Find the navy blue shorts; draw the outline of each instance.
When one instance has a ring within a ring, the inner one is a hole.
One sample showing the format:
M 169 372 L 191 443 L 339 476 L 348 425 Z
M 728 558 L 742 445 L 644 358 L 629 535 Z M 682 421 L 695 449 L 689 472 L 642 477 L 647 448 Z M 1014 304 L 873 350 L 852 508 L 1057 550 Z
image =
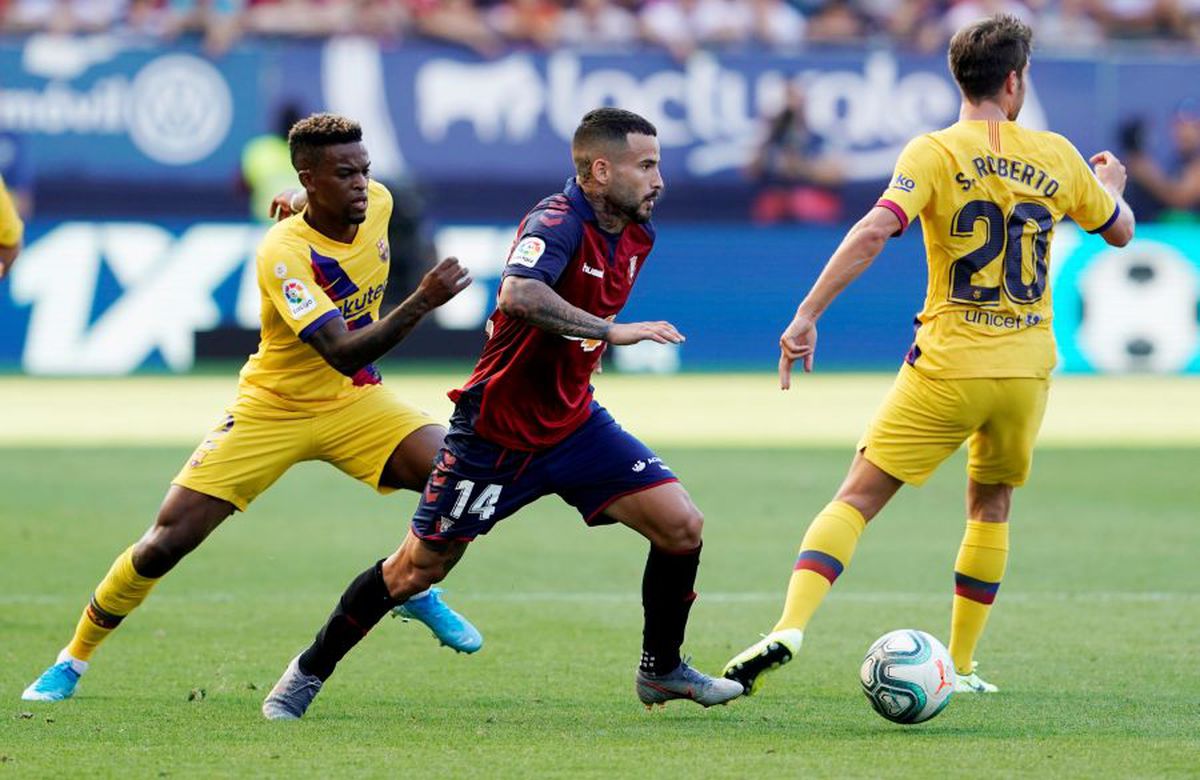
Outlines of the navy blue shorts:
M 412 522 L 414 533 L 422 539 L 468 541 L 489 532 L 495 524 L 542 496 L 556 494 L 577 510 L 589 526 L 613 522 L 603 511 L 620 497 L 678 480 L 669 468 L 644 444 L 622 428 L 605 409 L 595 402 L 588 420 L 559 444 L 533 453 L 509 450 L 479 437 L 456 413 Z

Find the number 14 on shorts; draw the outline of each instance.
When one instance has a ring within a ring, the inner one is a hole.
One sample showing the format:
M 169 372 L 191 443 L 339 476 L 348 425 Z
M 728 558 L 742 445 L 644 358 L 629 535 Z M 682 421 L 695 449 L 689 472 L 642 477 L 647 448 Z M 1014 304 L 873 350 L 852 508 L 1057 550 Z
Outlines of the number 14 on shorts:
M 484 485 L 468 510 L 467 506 L 475 487 L 475 482 L 468 480 L 461 480 L 453 488 L 459 494 L 449 514 L 452 519 L 459 520 L 465 510 L 470 514 L 477 515 L 479 522 L 487 522 L 495 512 L 496 505 L 500 497 L 503 485 L 491 484 Z

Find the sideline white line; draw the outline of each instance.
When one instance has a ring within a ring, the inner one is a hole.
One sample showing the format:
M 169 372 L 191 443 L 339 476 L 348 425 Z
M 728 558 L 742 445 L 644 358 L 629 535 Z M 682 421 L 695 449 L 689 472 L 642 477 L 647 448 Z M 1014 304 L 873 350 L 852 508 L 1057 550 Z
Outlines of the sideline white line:
M 1200 602 L 1200 592 L 1079 591 L 1075 592 L 1027 592 L 1003 593 L 1001 599 L 1006 603 L 1024 603 L 1029 604 L 1079 602 L 1130 604 Z M 640 594 L 612 592 L 533 592 L 489 593 L 456 589 L 453 594 L 455 602 L 550 603 L 585 604 L 590 603 L 640 603 Z M 847 592 L 830 594 L 829 599 L 836 602 L 875 604 L 914 603 L 943 603 L 950 599 L 951 590 L 948 586 L 945 593 L 913 592 Z M 781 602 L 785 593 L 781 592 L 700 592 L 700 599 L 710 603 L 748 603 Z M 153 603 L 229 603 L 246 599 L 246 593 L 208 592 L 196 595 L 156 594 Z M 0 605 L 51 605 L 82 601 L 79 597 L 9 593 L 0 595 Z M 256 603 L 292 602 L 326 597 L 320 593 L 292 594 L 285 596 L 278 594 L 249 595 Z

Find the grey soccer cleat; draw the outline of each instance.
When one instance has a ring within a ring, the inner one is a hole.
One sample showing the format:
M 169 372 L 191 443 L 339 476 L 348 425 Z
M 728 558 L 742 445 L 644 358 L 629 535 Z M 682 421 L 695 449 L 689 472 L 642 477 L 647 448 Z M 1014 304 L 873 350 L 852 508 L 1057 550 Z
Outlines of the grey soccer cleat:
M 741 684 L 735 681 L 709 676 L 692 668 L 684 661 L 671 672 L 660 675 L 649 674 L 639 670 L 636 676 L 636 689 L 639 699 L 649 708 L 656 704 L 662 704 L 675 699 L 690 699 L 704 707 L 725 703 L 741 695 L 744 690 Z
M 298 656 L 292 659 L 284 673 L 263 702 L 262 713 L 268 720 L 279 720 L 298 719 L 302 717 L 321 688 L 323 681 L 318 677 L 306 674 L 298 666 Z

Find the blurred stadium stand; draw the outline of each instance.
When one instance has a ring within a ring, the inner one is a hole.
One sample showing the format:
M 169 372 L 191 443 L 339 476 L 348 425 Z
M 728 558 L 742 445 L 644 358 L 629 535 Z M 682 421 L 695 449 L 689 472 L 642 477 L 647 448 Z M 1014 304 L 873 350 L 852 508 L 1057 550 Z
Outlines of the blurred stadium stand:
M 1160 188 L 1200 163 L 1200 111 L 1195 108 L 1195 75 L 1200 68 L 1200 4 L 1194 0 L 1062 0 L 1058 2 L 891 0 L 651 0 L 647 3 L 435 0 L 251 0 L 6 0 L 0 14 L 0 170 L 32 208 L 25 254 L 0 289 L 0 365 L 36 373 L 120 373 L 150 367 L 188 370 L 205 357 L 240 357 L 253 348 L 258 299 L 248 267 L 264 221 L 251 210 L 251 190 L 280 180 L 271 142 L 284 115 L 331 109 L 362 121 L 376 174 L 397 193 L 392 294 L 405 291 L 434 253 L 456 254 L 473 266 L 478 283 L 397 351 L 404 358 L 473 356 L 515 222 L 524 210 L 569 177 L 568 137 L 584 110 L 606 102 L 641 111 L 659 126 L 668 194 L 658 209 L 661 238 L 628 315 L 673 318 L 691 338 L 681 352 L 627 351 L 614 355 L 618 368 L 655 370 L 773 366 L 775 338 L 805 283 L 816 274 L 846 226 L 874 201 L 907 139 L 955 121 L 959 97 L 945 65 L 944 44 L 956 26 L 1000 9 L 1032 20 L 1038 39 L 1023 123 L 1064 133 L 1085 153 L 1106 148 L 1135 156 L 1147 186 L 1131 185 L 1130 199 L 1143 218 L 1169 210 L 1170 224 L 1141 224 L 1135 249 L 1117 257 L 1065 225 L 1055 237 L 1056 323 L 1065 371 L 1194 371 L 1200 369 L 1200 205 Z M 821 337 L 824 367 L 892 368 L 902 356 L 925 283 L 920 239 L 915 230 L 893 246 L 830 315 Z

